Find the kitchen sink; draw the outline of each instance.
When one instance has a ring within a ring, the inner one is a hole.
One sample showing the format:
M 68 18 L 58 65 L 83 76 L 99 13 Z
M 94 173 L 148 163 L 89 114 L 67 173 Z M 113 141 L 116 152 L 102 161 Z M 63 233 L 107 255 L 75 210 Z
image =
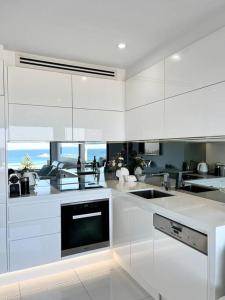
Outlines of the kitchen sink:
M 189 186 L 184 186 L 179 189 L 184 190 L 189 192 L 192 193 L 199 193 L 213 191 L 217 190 L 214 188 L 204 186 L 192 185 L 187 185 Z
M 162 192 L 157 190 L 152 189 L 148 190 L 144 190 L 132 192 L 129 193 L 139 196 L 143 198 L 149 199 L 160 198 L 173 196 L 173 195 Z

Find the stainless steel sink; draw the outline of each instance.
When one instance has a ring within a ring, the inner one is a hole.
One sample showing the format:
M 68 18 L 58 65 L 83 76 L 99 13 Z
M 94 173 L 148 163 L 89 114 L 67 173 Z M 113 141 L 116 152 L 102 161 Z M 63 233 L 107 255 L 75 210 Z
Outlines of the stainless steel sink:
M 145 190 L 130 192 L 130 193 L 141 197 L 144 198 L 148 199 L 161 198 L 173 196 L 173 195 L 162 192 L 157 190 L 151 189 L 149 190 Z
M 214 191 L 217 189 L 210 187 L 205 186 L 191 185 L 186 185 L 188 186 L 184 186 L 179 189 L 182 190 L 192 193 L 200 193 L 205 192 Z

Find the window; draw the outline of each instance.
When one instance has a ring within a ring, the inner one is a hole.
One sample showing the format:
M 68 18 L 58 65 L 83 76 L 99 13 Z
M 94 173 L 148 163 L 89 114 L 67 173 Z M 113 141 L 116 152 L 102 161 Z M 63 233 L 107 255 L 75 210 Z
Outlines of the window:
M 59 147 L 60 155 L 59 160 L 62 161 L 67 161 L 77 159 L 79 155 L 79 144 L 77 143 L 60 143 Z
M 97 161 L 102 160 L 106 160 L 106 156 L 107 150 L 106 144 L 93 144 L 87 143 L 89 144 L 85 144 L 85 161 L 88 162 L 92 162 L 94 158 L 95 155 Z
M 42 168 L 42 166 L 48 164 L 50 159 L 50 147 L 49 143 L 34 143 L 30 142 L 32 143 L 8 143 L 8 167 L 13 169 L 15 170 L 19 170 L 23 169 L 23 166 L 22 161 L 23 163 L 25 157 L 29 157 L 32 164 L 32 169 L 38 169 L 38 170 Z

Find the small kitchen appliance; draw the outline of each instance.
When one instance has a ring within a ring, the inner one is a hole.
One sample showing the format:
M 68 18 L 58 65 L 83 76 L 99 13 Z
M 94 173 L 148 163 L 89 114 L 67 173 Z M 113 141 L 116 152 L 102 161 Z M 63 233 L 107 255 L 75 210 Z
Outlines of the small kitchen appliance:
M 21 196 L 21 187 L 19 178 L 17 174 L 14 173 L 10 175 L 8 180 L 9 186 L 9 196 L 12 197 L 17 197 Z
M 35 172 L 34 172 L 27 171 L 23 173 L 23 178 L 26 177 L 29 179 L 29 187 L 30 189 L 34 189 L 35 185 L 36 185 L 36 181 L 39 180 L 39 177 L 37 173 Z
M 200 174 L 207 174 L 208 172 L 208 167 L 207 163 L 203 162 L 200 162 L 197 166 L 197 172 Z

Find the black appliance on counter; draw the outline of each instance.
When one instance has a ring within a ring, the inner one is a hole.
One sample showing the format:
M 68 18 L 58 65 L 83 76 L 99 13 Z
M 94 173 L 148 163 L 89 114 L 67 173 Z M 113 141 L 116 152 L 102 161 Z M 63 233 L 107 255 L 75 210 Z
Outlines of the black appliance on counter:
M 9 196 L 12 197 L 17 197 L 21 196 L 21 187 L 20 180 L 17 174 L 13 173 L 12 172 L 9 176 L 8 182 L 9 186 Z
M 61 208 L 61 244 L 62 256 L 66 256 L 86 251 L 92 250 L 109 246 L 109 199 L 100 199 L 98 200 L 88 201 L 63 205 Z

